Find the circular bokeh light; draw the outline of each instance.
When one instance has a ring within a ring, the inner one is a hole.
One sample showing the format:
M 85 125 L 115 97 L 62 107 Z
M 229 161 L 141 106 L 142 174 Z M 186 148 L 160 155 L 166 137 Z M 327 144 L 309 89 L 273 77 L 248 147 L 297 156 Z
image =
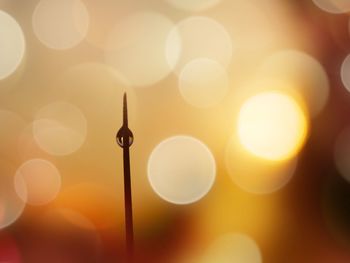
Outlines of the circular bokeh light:
M 259 247 L 255 241 L 250 237 L 244 234 L 233 233 L 235 234 L 227 234 L 217 239 L 212 245 L 207 253 L 204 258 L 203 263 L 212 263 L 216 262 L 225 263 L 230 263 L 234 262 L 241 263 L 263 263 L 262 255 Z
M 1 10 L 0 11 L 0 59 L 0 80 L 4 79 L 14 73 L 19 66 L 23 59 L 25 52 L 26 45 L 24 35 L 22 30 L 20 26 L 14 18 L 8 14 Z
M 210 190 L 215 180 L 216 172 L 216 165 L 214 157 L 206 145 L 194 138 L 187 136 L 174 136 L 163 141 L 154 148 L 149 158 L 148 165 L 148 179 L 154 191 L 163 199 L 171 203 L 178 204 L 187 204 L 195 202 L 204 197 Z
M 344 60 L 341 67 L 341 78 L 344 86 L 349 93 L 350 91 L 350 55 L 348 55 Z
M 32 23 L 35 34 L 40 41 L 49 48 L 61 50 L 73 48 L 79 44 L 85 37 L 88 31 L 89 25 L 89 14 L 83 2 L 79 0 L 41 0 L 37 5 L 33 14 Z
M 106 63 L 111 65 L 121 72 L 130 83 L 135 86 L 149 86 L 163 79 L 171 72 L 172 68 L 168 65 L 164 51 L 167 37 L 173 26 L 172 21 L 160 13 L 145 11 L 141 11 L 125 18 L 114 27 L 107 41 L 105 56 Z M 152 64 L 150 67 L 150 61 Z
M 25 207 L 25 203 L 17 194 L 15 190 L 14 183 L 14 177 L 16 170 L 15 166 L 8 160 L 2 159 L 0 162 L 0 229 L 7 227 L 13 223 L 19 218 L 23 211 Z M 25 192 L 23 198 L 25 201 Z
M 288 88 L 299 93 L 303 98 L 308 108 L 310 115 L 314 117 L 321 112 L 328 102 L 330 86 L 329 85 L 329 78 L 323 66 L 313 57 L 306 53 L 296 50 L 283 50 L 272 54 L 264 61 L 259 71 L 260 77 L 267 79 L 272 79 L 276 81 L 284 82 L 290 84 L 279 88 L 287 90 Z
M 167 60 L 170 66 L 175 69 L 175 72 L 179 74 L 184 66 L 194 59 L 203 58 L 207 58 L 216 61 L 225 67 L 229 65 L 231 61 L 232 51 L 232 42 L 229 35 L 223 26 L 214 20 L 208 17 L 194 16 L 181 21 L 171 31 L 167 38 L 166 51 Z
M 179 86 L 181 94 L 185 100 L 185 101 L 194 106 L 204 108 L 214 106 L 223 100 L 229 89 L 229 79 L 226 70 L 218 63 L 212 60 L 204 58 L 197 59 L 190 62 L 186 65 L 181 72 L 179 79 Z
M 296 155 L 302 146 L 306 138 L 308 127 L 308 123 L 305 114 L 301 108 L 293 98 L 282 93 L 278 92 L 264 92 L 251 97 L 245 101 L 240 110 L 238 120 L 238 134 L 241 144 L 251 153 L 264 159 L 273 160 L 279 160 L 288 159 Z
M 244 149 L 240 143 L 238 136 L 234 135 L 227 146 L 225 160 L 226 168 L 234 183 L 238 185 L 242 189 L 248 192 L 256 194 L 268 194 L 277 191 L 286 185 L 291 179 L 295 173 L 297 165 L 297 160 L 295 159 L 281 161 L 279 162 L 266 160 L 251 154 Z
M 66 155 L 71 154 L 79 149 L 85 141 L 87 132 L 87 123 L 85 117 L 78 107 L 66 102 L 55 102 L 44 107 L 39 110 L 33 123 L 33 132 L 35 140 L 42 149 L 53 155 Z
M 350 2 L 347 0 L 313 0 L 314 4 L 318 7 L 324 11 L 335 14 L 345 13 L 349 11 L 350 11 Z
M 61 183 L 61 177 L 59 172 L 55 166 L 51 162 L 41 159 L 33 159 L 27 161 L 20 166 L 17 171 L 15 177 L 15 188 L 17 193 L 21 199 L 29 204 L 34 205 L 43 205 L 48 203 L 52 201 L 57 195 L 60 189 Z

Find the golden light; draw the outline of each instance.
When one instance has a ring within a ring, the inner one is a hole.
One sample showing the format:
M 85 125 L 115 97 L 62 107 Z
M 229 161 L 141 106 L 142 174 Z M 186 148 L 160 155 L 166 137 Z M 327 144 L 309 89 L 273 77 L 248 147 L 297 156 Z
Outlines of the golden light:
M 298 153 L 305 141 L 308 129 L 308 121 L 305 113 L 295 100 L 291 97 L 283 93 L 270 91 L 261 93 L 254 96 L 245 101 L 240 110 L 238 120 L 238 134 L 241 144 L 251 153 L 264 159 L 271 160 L 280 160 L 289 159 L 293 157 Z
M 14 18 L 8 14 L 1 10 L 0 11 L 0 59 L 0 80 L 6 78 L 16 71 L 23 59 L 25 53 L 26 45 L 24 35 L 22 30 L 20 26 Z
M 79 0 L 42 0 L 37 4 L 32 17 L 32 22 L 34 33 L 41 42 L 49 48 L 61 50 L 72 48 L 78 45 L 85 37 L 88 31 L 89 25 L 89 14 L 83 2 Z
M 108 37 L 106 44 L 105 60 L 107 64 L 111 65 L 123 74 L 130 84 L 134 86 L 149 86 L 163 79 L 170 73 L 172 69 L 167 62 L 165 54 L 165 48 L 167 36 L 173 27 L 172 21 L 168 18 L 160 13 L 147 11 L 139 11 L 125 18 L 117 24 Z M 149 65 L 150 61 L 152 61 L 152 66 Z
M 197 139 L 187 136 L 174 136 L 163 141 L 154 148 L 149 158 L 148 165 L 148 178 L 152 188 L 162 199 L 175 204 L 188 204 L 198 201 L 206 195 L 210 190 L 214 183 L 216 174 L 216 165 L 214 157 L 206 145 Z
M 223 235 L 214 242 L 205 256 L 200 262 L 203 263 L 230 263 L 234 262 L 241 263 L 262 263 L 263 261 L 261 252 L 259 247 L 255 241 L 250 237 L 244 234 L 235 233 Z
M 212 59 L 200 58 L 192 61 L 185 65 L 179 77 L 179 87 L 181 94 L 185 100 L 185 101 L 194 106 L 202 108 L 213 107 L 223 100 L 229 89 L 229 81 L 227 73 L 224 67 L 215 61 L 211 60 Z
M 267 78 L 282 82 L 288 83 L 290 85 L 281 85 L 279 89 L 287 91 L 292 90 L 300 94 L 303 98 L 310 114 L 313 117 L 317 116 L 323 109 L 326 105 L 328 101 L 330 90 L 329 78 L 324 68 L 318 60 L 306 53 L 298 50 L 290 50 L 281 50 L 271 54 L 266 58 L 260 67 L 257 75 L 261 78 Z
M 17 170 L 14 181 L 16 191 L 20 198 L 25 202 L 32 205 L 43 205 L 48 203 L 52 201 L 57 195 L 60 189 L 61 185 L 61 178 L 60 174 L 58 170 L 51 162 L 41 159 L 33 159 L 27 161 L 20 166 Z
M 172 30 L 167 38 L 166 51 L 167 60 L 170 66 L 174 69 L 177 74 L 179 74 L 184 66 L 192 60 L 200 58 L 207 58 L 216 61 L 226 67 L 230 64 L 233 50 L 231 38 L 223 26 L 213 19 L 202 16 L 193 16 L 180 21 Z
M 66 102 L 60 101 L 45 106 L 38 111 L 36 115 L 36 118 L 33 123 L 33 134 L 36 141 L 43 150 L 53 155 L 66 155 L 71 154 L 79 149 L 85 141 L 87 133 L 87 122 L 85 117 L 78 107 Z
M 234 134 L 227 145 L 225 159 L 226 168 L 233 182 L 246 192 L 257 194 L 267 194 L 275 192 L 279 190 L 287 184 L 292 178 L 295 172 L 297 165 L 297 159 L 294 158 L 277 162 L 274 160 L 269 160 L 263 159 L 255 155 L 253 155 L 242 146 L 237 135 Z

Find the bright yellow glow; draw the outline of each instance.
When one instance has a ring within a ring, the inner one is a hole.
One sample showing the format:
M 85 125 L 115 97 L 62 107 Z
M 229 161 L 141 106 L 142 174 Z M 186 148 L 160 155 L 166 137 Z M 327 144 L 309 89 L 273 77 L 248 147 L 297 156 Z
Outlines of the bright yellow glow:
M 179 78 L 179 86 L 181 94 L 188 103 L 197 107 L 204 108 L 214 106 L 223 100 L 229 89 L 229 80 L 225 69 L 218 63 L 209 59 L 196 59 L 187 64 L 182 71 Z
M 61 179 L 60 174 L 56 167 L 51 163 L 45 160 L 39 159 L 32 159 L 22 164 L 18 169 L 15 176 L 15 187 L 17 193 L 21 199 L 29 204 L 34 205 L 42 205 L 46 204 L 50 202 L 55 198 L 58 193 L 60 189 L 61 183 Z
M 24 56 L 25 50 L 25 39 L 22 30 L 20 26 L 15 19 L 8 14 L 0 10 L 0 80 L 5 78 L 12 74 L 16 70 L 20 64 Z
M 128 82 L 135 86 L 146 86 L 154 84 L 167 76 L 171 72 L 172 68 L 168 65 L 165 54 L 165 48 L 167 36 L 173 27 L 172 21 L 160 13 L 152 12 L 139 12 L 125 18 L 115 26 L 107 40 L 105 56 L 106 62 L 114 67 L 124 75 Z M 150 61 L 152 65 L 150 67 Z
M 62 50 L 72 48 L 78 45 L 85 37 L 88 31 L 89 25 L 89 14 L 83 2 L 79 0 L 41 0 L 36 7 L 32 17 L 32 21 L 34 32 L 40 41 L 49 48 Z
M 79 149 L 85 141 L 87 132 L 87 122 L 85 117 L 78 107 L 66 102 L 60 101 L 47 105 L 39 110 L 36 115 L 36 119 L 33 123 L 33 134 L 36 141 L 43 150 L 53 155 L 66 155 L 71 154 Z
M 200 263 L 231 263 L 235 262 L 240 263 L 262 263 L 262 257 L 259 246 L 257 244 L 253 239 L 246 235 L 242 234 L 227 234 L 217 239 L 212 245 L 204 258 Z
M 294 99 L 289 96 L 279 92 L 264 92 L 248 99 L 241 108 L 238 120 L 238 134 L 241 144 L 251 153 L 262 158 L 270 160 L 279 160 L 288 159 L 296 155 L 302 146 L 305 140 L 308 128 L 307 119 L 304 112 Z
M 229 65 L 231 61 L 232 51 L 232 42 L 230 37 L 224 27 L 213 19 L 206 17 L 194 16 L 181 21 L 176 25 L 170 33 L 167 39 L 166 51 L 167 61 L 178 75 L 184 66 L 192 60 L 200 58 L 206 58 L 211 59 L 225 66 Z
M 297 163 L 297 159 L 290 159 L 278 162 L 266 160 L 251 154 L 242 147 L 236 135 L 234 135 L 227 146 L 225 160 L 226 168 L 234 183 L 244 190 L 251 193 L 258 194 L 268 194 L 277 191 L 286 185 L 291 179 L 296 169 Z
M 216 170 L 216 166 L 214 158 L 207 146 L 197 139 L 187 136 L 175 136 L 161 142 L 153 151 L 150 156 L 148 163 L 148 179 L 153 189 L 160 197 L 169 202 L 177 204 L 187 204 L 195 202 L 204 197 L 210 190 L 215 180 Z
M 306 53 L 296 50 L 281 50 L 274 53 L 265 59 L 259 70 L 259 77 L 267 79 L 271 79 L 290 84 L 288 85 L 281 85 L 280 89 L 284 90 L 291 89 L 299 93 L 303 98 L 310 114 L 313 117 L 320 113 L 327 104 L 329 96 L 329 81 L 328 76 L 324 68 L 318 60 Z

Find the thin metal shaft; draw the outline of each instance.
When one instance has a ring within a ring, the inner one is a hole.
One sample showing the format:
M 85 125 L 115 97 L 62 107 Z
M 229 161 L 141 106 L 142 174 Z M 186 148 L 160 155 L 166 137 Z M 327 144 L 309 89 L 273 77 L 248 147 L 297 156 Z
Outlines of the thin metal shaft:
M 123 102 L 123 125 L 119 130 L 116 137 L 118 145 L 123 148 L 123 157 L 124 179 L 124 192 L 125 214 L 126 242 L 126 254 L 128 263 L 134 263 L 134 240 L 133 221 L 132 198 L 131 180 L 130 163 L 130 154 L 129 149 L 133 142 L 133 134 L 128 127 L 127 102 L 127 98 L 125 93 L 124 95 Z
M 126 236 L 126 246 L 127 252 L 128 262 L 132 263 L 133 261 L 134 247 L 134 241 L 133 222 L 132 199 L 131 181 L 130 174 L 130 158 L 129 147 L 126 143 L 123 147 L 124 171 L 124 192 L 125 210 L 125 214 Z M 130 139 L 128 138 L 123 137 L 124 141 L 126 141 Z

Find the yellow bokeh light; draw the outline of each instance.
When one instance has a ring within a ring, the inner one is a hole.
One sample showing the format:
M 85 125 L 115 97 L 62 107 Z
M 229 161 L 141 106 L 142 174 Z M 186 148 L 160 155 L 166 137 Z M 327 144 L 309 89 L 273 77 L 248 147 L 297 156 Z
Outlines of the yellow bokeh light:
M 33 14 L 32 21 L 33 30 L 38 39 L 46 46 L 53 49 L 61 50 L 73 48 L 82 42 L 88 32 L 89 24 L 89 14 L 83 2 L 79 0 L 41 0 L 37 5 Z
M 14 73 L 21 63 L 23 59 L 25 53 L 26 45 L 24 35 L 22 30 L 20 26 L 14 18 L 8 14 L 0 10 L 0 59 L 0 80 L 4 79 Z
M 264 159 L 271 160 L 281 160 L 288 159 L 296 155 L 305 141 L 308 129 L 308 121 L 305 113 L 295 100 L 291 97 L 285 94 L 275 91 L 261 93 L 250 98 L 245 102 L 241 108 L 238 119 L 238 134 L 241 144 L 251 153 Z
M 48 203 L 52 201 L 57 195 L 60 189 L 61 185 L 61 178 L 60 174 L 58 170 L 51 162 L 41 159 L 33 159 L 27 161 L 20 166 L 17 171 L 14 179 L 16 192 L 21 199 L 29 204 L 34 205 L 43 205 Z
M 187 136 L 174 136 L 163 141 L 152 151 L 148 163 L 148 178 L 152 188 L 161 198 L 171 203 L 178 204 L 187 204 L 197 202 L 206 195 L 210 190 L 214 183 L 216 175 L 216 165 L 215 160 L 210 150 L 200 141 L 194 138 Z
M 228 66 L 231 62 L 233 50 L 233 46 L 231 38 L 224 26 L 219 23 L 215 20 L 204 16 L 192 16 L 179 22 L 171 31 L 168 36 L 166 44 L 166 55 L 167 61 L 176 74 L 180 74 L 181 71 L 186 64 L 195 59 L 202 58 L 207 58 L 216 61 L 224 66 Z
M 221 102 L 227 94 L 229 90 L 229 79 L 226 71 L 224 67 L 215 61 L 211 60 L 212 59 L 201 58 L 192 61 L 185 65 L 179 77 L 179 85 L 180 93 L 187 103 L 200 108 L 206 108 L 215 106 Z
M 214 242 L 205 256 L 200 262 L 203 263 L 229 263 L 233 262 L 242 263 L 262 263 L 262 255 L 259 247 L 255 241 L 250 237 L 244 234 L 235 233 L 233 234 L 227 234 L 219 238 Z

